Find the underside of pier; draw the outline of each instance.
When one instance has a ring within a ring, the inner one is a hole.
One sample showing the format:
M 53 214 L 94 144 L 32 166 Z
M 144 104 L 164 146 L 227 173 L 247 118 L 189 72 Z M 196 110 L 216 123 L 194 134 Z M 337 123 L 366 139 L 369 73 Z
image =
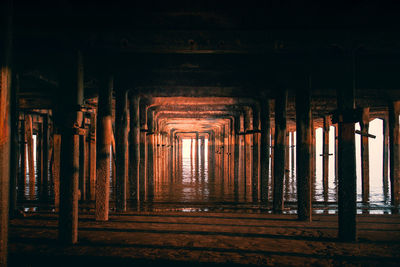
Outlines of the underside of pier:
M 400 61 L 399 8 L 394 1 L 327 1 L 317 4 L 307 1 L 248 1 L 238 4 L 228 1 L 101 1 L 40 1 L 4 0 L 0 5 L 2 24 L 0 40 L 1 87 L 0 94 L 0 266 L 34 266 L 138 264 L 179 264 L 330 265 L 396 265 L 400 255 L 399 215 L 400 199 Z M 370 174 L 377 168 L 375 138 L 379 138 L 379 177 Z M 377 194 L 373 185 L 376 178 L 383 185 Z M 379 135 L 372 129 L 379 120 Z

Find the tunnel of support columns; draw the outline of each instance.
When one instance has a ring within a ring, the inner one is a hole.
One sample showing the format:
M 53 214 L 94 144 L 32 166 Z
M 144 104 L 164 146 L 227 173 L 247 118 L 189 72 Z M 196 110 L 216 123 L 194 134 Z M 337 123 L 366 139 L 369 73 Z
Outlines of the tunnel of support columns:
M 44 213 L 57 215 L 57 240 L 62 244 L 79 244 L 79 221 L 82 213 L 90 214 L 92 220 L 106 223 L 115 214 L 154 212 L 211 212 L 253 214 L 295 215 L 295 220 L 308 223 L 321 214 L 332 215 L 337 226 L 336 239 L 355 242 L 358 238 L 357 214 L 389 214 L 397 218 L 400 202 L 400 158 L 399 142 L 400 84 L 396 74 L 400 71 L 398 37 L 392 11 L 377 4 L 353 6 L 355 17 L 347 15 L 343 26 L 336 17 L 339 13 L 321 5 L 315 14 L 302 6 L 277 4 L 259 9 L 247 5 L 241 14 L 239 7 L 226 8 L 221 4 L 178 4 L 154 6 L 136 5 L 132 14 L 121 4 L 89 4 L 69 2 L 43 5 L 7 0 L 4 5 L 6 23 L 2 36 L 0 120 L 1 168 L 1 241 L 7 240 L 9 220 Z M 386 19 L 368 21 L 364 18 L 375 8 L 388 13 Z M 7 261 L 7 242 L 1 242 L 0 266 Z M 284 23 L 273 20 L 288 12 L 294 16 Z M 296 18 L 314 17 L 318 23 L 308 20 L 298 27 Z M 306 15 L 290 13 L 298 8 Z M 262 20 L 267 13 L 272 20 Z

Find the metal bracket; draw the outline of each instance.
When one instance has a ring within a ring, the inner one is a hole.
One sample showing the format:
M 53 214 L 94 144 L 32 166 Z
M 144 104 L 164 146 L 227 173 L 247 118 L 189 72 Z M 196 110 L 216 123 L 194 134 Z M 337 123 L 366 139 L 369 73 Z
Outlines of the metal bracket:
M 354 131 L 356 132 L 354 133 L 359 134 L 362 136 L 365 136 L 371 138 L 376 139 L 376 136 L 368 133 L 363 132 L 359 130 Z

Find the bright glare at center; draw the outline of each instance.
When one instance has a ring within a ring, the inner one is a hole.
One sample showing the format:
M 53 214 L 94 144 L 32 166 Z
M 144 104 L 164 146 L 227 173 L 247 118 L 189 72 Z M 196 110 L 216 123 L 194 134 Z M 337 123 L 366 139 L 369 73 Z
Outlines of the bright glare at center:
M 192 144 L 191 139 L 182 139 L 182 157 L 186 158 L 190 157 L 191 147 Z

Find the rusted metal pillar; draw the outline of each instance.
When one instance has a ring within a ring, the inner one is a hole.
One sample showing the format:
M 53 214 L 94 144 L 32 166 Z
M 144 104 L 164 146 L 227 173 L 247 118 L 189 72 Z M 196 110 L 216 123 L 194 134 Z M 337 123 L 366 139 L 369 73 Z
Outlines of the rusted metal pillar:
M 2 21 L 1 27 L 5 26 L 4 30 L 4 34 L 1 39 L 5 41 L 0 44 L 5 49 L 1 51 L 0 62 L 1 79 L 0 82 L 0 160 L 0 266 L 7 266 L 8 248 L 8 236 L 9 214 L 9 195 L 10 183 L 9 179 L 10 171 L 10 110 L 11 80 L 11 64 L 12 42 L 12 1 L 10 0 L 0 2 L 1 21 Z
M 138 188 L 139 182 L 139 177 L 140 155 L 140 129 L 139 104 L 140 100 L 139 95 L 135 92 L 130 92 L 130 104 L 129 108 L 130 120 L 129 145 L 129 173 L 130 197 L 135 201 L 139 201 L 139 192 Z
M 388 190 L 389 186 L 388 177 L 388 172 L 389 164 L 388 166 L 389 159 L 388 161 L 389 147 L 389 130 L 388 115 L 386 115 L 383 119 L 383 157 L 382 169 L 383 167 L 382 176 L 383 181 L 384 199 L 388 199 L 388 194 L 389 196 Z
M 350 88 L 346 86 L 337 90 L 337 101 L 339 114 L 341 114 L 342 119 L 338 121 L 338 161 L 339 166 L 338 170 L 339 186 L 338 212 L 339 222 L 339 239 L 346 241 L 353 241 L 357 239 L 356 226 L 356 170 L 355 147 L 355 121 L 351 118 L 355 108 L 354 86 Z M 351 79 L 345 79 L 347 83 Z M 348 73 L 352 73 L 350 69 Z
M 83 102 L 83 69 L 82 54 L 78 52 L 77 61 L 71 60 L 72 56 L 65 59 L 65 67 L 62 71 L 60 84 L 62 89 L 67 95 L 65 96 L 66 100 L 59 115 L 62 120 L 60 127 L 62 137 L 60 159 L 60 193 L 59 214 L 58 237 L 61 243 L 68 244 L 75 244 L 78 240 L 78 202 L 79 180 L 79 142 L 80 126 L 82 122 L 82 113 L 79 109 Z
M 400 202 L 400 136 L 399 129 L 400 101 L 394 101 L 389 103 L 389 125 L 390 159 L 390 172 L 391 194 L 391 200 L 393 208 L 392 212 L 397 214 Z
M 312 188 L 311 186 L 313 177 L 312 172 L 312 122 L 310 89 L 298 90 L 296 93 L 296 167 L 298 210 L 298 219 L 304 221 L 312 221 Z
M 128 148 L 128 94 L 127 90 L 120 89 L 116 91 L 115 126 L 116 134 L 116 210 L 122 212 L 126 211 L 127 199 L 127 178 L 128 170 L 127 171 Z
M 362 118 L 360 122 L 361 136 L 361 156 L 362 188 L 362 199 L 363 203 L 367 203 L 369 200 L 369 193 L 370 189 L 369 180 L 369 144 L 368 140 L 369 136 L 368 137 L 369 123 L 369 108 L 363 108 L 362 113 Z
M 268 200 L 269 180 L 269 173 L 270 151 L 270 100 L 264 97 L 261 103 L 261 180 L 261 202 L 267 204 Z
M 112 77 L 109 76 L 102 79 L 99 89 L 98 107 L 97 126 L 97 164 L 96 168 L 97 172 L 96 183 L 96 202 L 95 219 L 99 221 L 107 221 L 109 212 L 110 178 L 111 141 L 112 137 L 112 97 L 113 81 Z
M 283 194 L 283 184 L 285 173 L 285 160 L 286 138 L 286 117 L 287 95 L 288 95 L 287 90 L 283 89 L 278 91 L 276 95 L 275 104 L 275 140 L 274 163 L 274 180 L 273 203 L 273 209 L 274 213 L 282 213 L 284 207 Z
M 323 170 L 323 175 L 322 179 L 323 183 L 323 190 L 324 200 L 326 201 L 328 200 L 329 170 L 329 155 L 330 157 L 329 150 L 329 135 L 330 121 L 330 117 L 326 115 L 323 119 L 323 129 L 322 127 L 323 133 L 322 150 Z

